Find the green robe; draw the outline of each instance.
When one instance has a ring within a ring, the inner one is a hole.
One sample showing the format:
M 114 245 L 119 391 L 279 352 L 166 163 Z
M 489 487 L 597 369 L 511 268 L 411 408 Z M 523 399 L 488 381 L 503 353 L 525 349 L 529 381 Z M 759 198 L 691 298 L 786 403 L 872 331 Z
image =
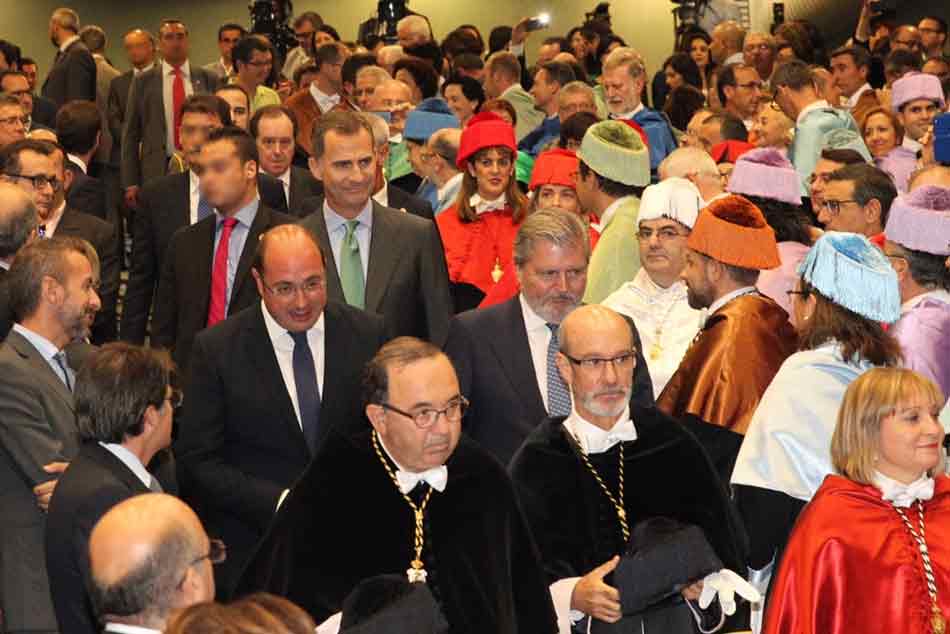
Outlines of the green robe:
M 638 227 L 638 216 L 640 200 L 633 195 L 625 198 L 610 218 L 606 226 L 601 226 L 601 235 L 592 254 L 588 270 L 588 279 L 584 302 L 590 304 L 599 304 L 623 284 L 632 280 L 640 269 L 639 246 L 637 235 Z

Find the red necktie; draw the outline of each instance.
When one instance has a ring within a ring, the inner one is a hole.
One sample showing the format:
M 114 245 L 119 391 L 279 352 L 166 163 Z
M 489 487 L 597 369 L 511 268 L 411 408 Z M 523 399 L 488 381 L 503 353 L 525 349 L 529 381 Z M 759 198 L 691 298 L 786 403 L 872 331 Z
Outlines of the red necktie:
M 179 132 L 181 123 L 181 109 L 186 97 L 183 76 L 180 66 L 174 66 L 172 71 L 174 76 L 172 88 L 173 109 L 174 140 L 176 149 L 181 149 Z
M 211 292 L 207 323 L 208 328 L 225 319 L 226 314 L 227 296 L 229 242 L 233 229 L 237 223 L 237 218 L 225 218 L 222 222 L 221 232 L 214 258 L 211 282 Z

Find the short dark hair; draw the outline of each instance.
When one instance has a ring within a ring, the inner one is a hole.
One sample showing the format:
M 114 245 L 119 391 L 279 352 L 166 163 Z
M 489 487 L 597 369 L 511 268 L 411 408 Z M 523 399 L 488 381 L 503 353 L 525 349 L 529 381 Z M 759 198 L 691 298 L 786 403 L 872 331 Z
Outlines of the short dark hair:
M 452 67 L 453 71 L 465 70 L 472 71 L 482 70 L 484 67 L 484 61 L 476 55 L 465 53 L 452 58 Z
M 815 83 L 814 73 L 808 64 L 798 59 L 789 61 L 776 68 L 770 82 L 774 90 L 784 85 L 792 90 L 799 91 L 809 86 L 814 87 Z
M 319 70 L 324 63 L 338 63 L 340 59 L 344 54 L 342 45 L 336 42 L 321 45 L 315 49 L 313 58 L 314 64 Z
M 276 118 L 282 116 L 286 116 L 292 124 L 292 136 L 296 138 L 298 127 L 298 121 L 295 112 L 283 105 L 275 104 L 262 107 L 257 110 L 251 118 L 249 122 L 249 129 L 251 136 L 257 139 L 259 131 L 259 127 L 261 119 L 265 118 Z
M 80 437 L 84 440 L 120 444 L 127 438 L 140 436 L 144 429 L 144 415 L 149 405 L 160 410 L 164 405 L 167 389 L 172 386 L 174 378 L 174 365 L 166 350 L 155 348 L 146 348 L 123 342 L 113 342 L 100 347 L 85 364 L 76 379 L 74 393 L 77 422 Z
M 82 155 L 91 151 L 95 146 L 102 128 L 102 123 L 99 110 L 93 101 L 74 100 L 66 103 L 58 110 L 55 119 L 55 130 L 59 143 L 65 152 L 78 155 Z
M 727 97 L 725 91 L 725 86 L 736 88 L 737 82 L 735 75 L 736 66 L 741 64 L 729 64 L 718 71 L 717 78 L 717 91 L 720 102 L 724 107 L 727 101 Z
M 355 84 L 357 73 L 364 67 L 377 65 L 375 55 L 368 53 L 358 54 L 349 56 L 343 63 L 341 71 L 341 79 L 343 83 Z M 317 73 L 319 69 L 313 66 L 313 70 Z
M 579 144 L 589 128 L 600 120 L 596 114 L 585 111 L 577 112 L 566 119 L 561 126 L 560 137 L 558 145 L 562 148 L 566 148 L 569 141 L 574 141 Z
M 901 249 L 899 253 L 907 263 L 911 277 L 916 283 L 924 288 L 950 290 L 950 271 L 946 266 L 946 256 L 932 254 L 921 251 L 909 249 L 901 245 L 896 245 Z
M 232 22 L 223 24 L 218 28 L 217 37 L 218 41 L 221 41 L 223 34 L 227 31 L 239 31 L 241 39 L 247 35 L 246 29 L 242 25 Z
M 242 164 L 252 161 L 259 164 L 259 157 L 255 141 L 249 132 L 231 125 L 225 125 L 225 126 L 211 131 L 208 136 L 206 145 L 223 140 L 231 143 L 235 150 Z
M 728 276 L 736 283 L 745 286 L 755 286 L 758 280 L 760 273 L 759 269 L 752 269 L 724 263 L 720 261 Z
M 946 34 L 948 30 L 948 23 L 946 19 L 942 17 L 935 15 L 926 15 L 921 18 L 921 21 L 926 20 L 931 20 L 937 22 L 938 26 L 938 33 Z
M 331 111 L 317 119 L 313 127 L 312 138 L 312 157 L 319 160 L 325 152 L 325 137 L 331 131 L 348 136 L 358 135 L 363 130 L 370 136 L 371 144 L 375 148 L 375 138 L 368 122 L 357 113 L 348 111 Z
M 421 44 L 404 48 L 404 53 L 411 58 L 417 58 L 430 65 L 435 72 L 437 76 L 441 76 L 444 61 L 444 57 L 440 48 L 434 41 L 428 41 Z
M 19 140 L 4 147 L 0 152 L 0 170 L 5 174 L 21 172 L 20 155 L 27 150 L 43 156 L 51 156 L 61 149 L 57 144 L 51 142 L 27 138 Z
M 537 66 L 536 70 L 544 70 L 547 76 L 549 82 L 557 83 L 561 87 L 577 79 L 573 70 L 570 65 L 562 62 L 550 61 Z
M 542 42 L 543 45 L 548 45 L 557 44 L 559 47 L 561 52 L 566 52 L 570 49 L 570 44 L 566 38 L 562 36 L 552 36 L 544 39 Z
M 922 67 L 923 62 L 919 54 L 913 51 L 904 49 L 891 50 L 886 57 L 884 61 L 885 72 L 901 76 L 907 72 L 912 71 L 919 71 Z
M 226 101 L 214 95 L 206 95 L 193 95 L 187 98 L 183 103 L 181 109 L 181 118 L 188 113 L 199 113 L 218 117 L 223 125 L 227 126 L 232 124 L 230 112 L 230 108 Z
M 724 142 L 732 140 L 748 142 L 748 130 L 741 119 L 731 113 L 724 111 L 720 111 L 709 116 L 703 119 L 703 124 L 718 122 L 720 125 L 720 134 Z
M 302 79 L 305 74 L 319 74 L 319 69 L 314 63 L 305 63 L 297 67 L 294 72 L 292 79 L 295 85 L 299 87 Z
M 471 33 L 463 29 L 457 29 L 448 34 L 441 44 L 441 50 L 444 56 L 453 59 L 458 56 L 464 54 L 471 54 L 479 57 L 483 48 L 483 43 Z
M 238 92 L 244 96 L 247 102 L 248 108 L 250 111 L 251 100 L 246 90 L 238 84 L 223 84 L 215 90 L 214 96 L 217 96 L 217 93 L 224 91 Z M 222 121 L 222 123 L 226 125 L 232 123 L 230 115 L 230 108 L 228 108 L 228 123 Z M 214 114 L 213 112 L 208 114 Z
M 881 226 L 886 225 L 891 205 L 898 194 L 897 190 L 892 179 L 887 172 L 866 163 L 853 164 L 837 169 L 827 176 L 829 181 L 848 181 L 853 183 L 854 190 L 853 199 L 862 206 L 867 205 L 870 200 L 875 199 L 881 203 Z
M 394 366 L 403 367 L 421 360 L 445 355 L 438 347 L 431 343 L 414 337 L 402 336 L 394 339 L 383 345 L 365 367 L 362 379 L 362 396 L 363 406 L 371 404 L 380 404 L 388 401 L 389 377 L 389 369 Z
M 679 130 L 686 130 L 690 121 L 694 115 L 704 107 L 706 98 L 700 89 L 687 83 L 677 87 L 670 92 L 663 110 L 675 128 Z
M 9 210 L 6 214 L 0 215 L 0 258 L 8 259 L 15 255 L 27 242 L 38 224 L 37 210 L 32 200 L 27 197 L 22 208 Z
M 304 22 L 308 21 L 313 25 L 315 29 L 323 24 L 323 19 L 317 12 L 311 11 L 306 11 L 295 18 L 292 23 L 294 28 L 299 28 Z
M 846 55 L 850 56 L 854 64 L 857 68 L 870 68 L 871 62 L 871 57 L 870 53 L 866 48 L 859 46 L 851 46 L 849 47 L 841 47 L 832 52 L 830 59 L 841 56 Z
M 48 239 L 35 240 L 25 245 L 17 252 L 7 276 L 9 295 L 9 304 L 11 311 L 18 322 L 34 315 L 39 308 L 44 278 L 51 277 L 65 286 L 69 272 L 68 253 L 76 253 L 88 258 L 86 249 L 81 238 L 54 236 Z
M 395 63 L 393 71 L 394 76 L 398 71 L 403 70 L 407 71 L 412 77 L 422 93 L 422 98 L 426 99 L 437 96 L 439 88 L 438 84 L 439 80 L 439 76 L 429 63 L 417 57 L 404 57 Z
M 89 49 L 90 53 L 100 53 L 105 49 L 107 42 L 107 38 L 104 29 L 97 25 L 88 25 L 83 27 L 79 32 L 80 41 Z
M 20 69 L 28 65 L 38 66 L 37 62 L 33 58 L 29 57 L 21 57 L 20 62 Z
M 845 165 L 866 164 L 867 162 L 863 156 L 855 150 L 846 148 L 835 149 L 827 148 L 821 151 L 820 158 L 829 161 Z
M 20 47 L 6 40 L 0 39 L 0 52 L 9 66 L 13 69 L 19 69 L 22 63 Z
M 273 53 L 269 42 L 259 35 L 252 34 L 241 38 L 235 45 L 231 54 L 236 70 L 239 64 L 244 65 L 249 64 L 254 52 Z
M 661 68 L 662 72 L 668 65 L 675 71 L 682 76 L 685 83 L 702 90 L 703 84 L 702 77 L 698 66 L 688 53 L 677 52 L 665 60 Z
M 800 205 L 796 205 L 770 198 L 746 195 L 747 199 L 760 209 L 770 227 L 774 230 L 776 242 L 796 242 L 806 245 L 812 245 L 812 239 L 808 230 L 808 219 Z
M 448 78 L 444 83 L 442 87 L 442 93 L 444 97 L 446 87 L 453 85 L 459 85 L 463 94 L 468 100 L 477 102 L 476 111 L 480 110 L 486 99 L 486 95 L 482 84 L 471 77 L 457 74 Z
M 629 185 L 612 180 L 605 177 L 592 170 L 582 159 L 578 165 L 578 170 L 580 177 L 586 179 L 589 174 L 593 174 L 596 180 L 598 189 L 609 196 L 616 198 L 633 195 L 641 196 L 644 188 L 639 186 Z
M 330 36 L 336 42 L 340 42 L 341 38 L 337 30 L 332 26 L 325 23 L 318 26 L 315 30 L 314 35 L 318 32 L 324 33 Z

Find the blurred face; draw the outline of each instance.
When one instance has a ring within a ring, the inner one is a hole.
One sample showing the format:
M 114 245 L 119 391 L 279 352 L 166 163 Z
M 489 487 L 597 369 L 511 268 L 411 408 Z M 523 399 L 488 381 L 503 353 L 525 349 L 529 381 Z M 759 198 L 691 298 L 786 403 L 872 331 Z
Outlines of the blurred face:
M 610 112 L 617 115 L 633 111 L 641 102 L 640 97 L 644 82 L 644 77 L 635 79 L 631 77 L 627 66 L 620 66 L 604 72 L 602 78 L 605 91 L 607 106 Z
M 317 48 L 326 44 L 332 43 L 336 41 L 331 35 L 323 31 L 316 31 L 314 36 L 315 44 Z
M 256 50 L 252 52 L 251 57 L 247 63 L 241 63 L 237 73 L 245 86 L 255 88 L 265 82 L 270 74 L 273 64 L 273 54 L 269 51 L 266 52 Z
M 25 138 L 26 132 L 26 118 L 22 106 L 10 105 L 0 106 L 0 148 L 14 142 Z
M 66 255 L 69 265 L 69 272 L 62 286 L 63 291 L 56 306 L 57 321 L 72 341 L 88 338 L 96 314 L 101 306 L 97 290 L 99 281 L 95 277 L 91 264 L 87 258 L 77 252 L 71 252 Z
M 710 54 L 713 61 L 721 64 L 727 56 L 727 47 L 722 37 L 720 30 L 718 28 L 713 30 L 710 46 Z
M 695 147 L 703 150 L 707 152 L 711 149 L 711 145 L 708 145 L 702 133 L 703 121 L 711 115 L 710 111 L 700 110 L 690 120 L 687 126 L 687 130 L 681 142 L 682 147 Z
M 875 113 L 866 119 L 864 127 L 864 138 L 869 150 L 874 158 L 879 158 L 885 156 L 898 145 L 897 133 L 891 121 L 890 117 L 883 113 Z
M 470 100 L 464 95 L 461 85 L 457 84 L 451 84 L 445 87 L 444 96 L 450 109 L 463 125 L 474 115 L 477 105 L 477 101 Z
M 495 200 L 505 192 L 514 173 L 515 166 L 509 151 L 492 148 L 485 151 L 479 152 L 473 160 L 469 161 L 468 168 L 470 174 L 476 179 L 478 194 L 485 200 Z
M 389 81 L 381 84 L 374 92 L 374 101 L 379 110 L 391 112 L 392 117 L 390 123 L 391 134 L 396 135 L 403 131 L 408 110 L 412 105 L 411 101 L 412 97 L 409 87 L 401 82 Z
M 539 187 L 536 192 L 537 200 L 537 206 L 539 209 L 550 208 L 555 208 L 574 213 L 582 213 L 575 189 L 567 186 L 550 184 L 546 184 Z
M 292 123 L 288 117 L 282 114 L 281 116 L 265 117 L 260 119 L 258 127 L 258 137 L 256 141 L 261 162 L 262 170 L 275 177 L 281 176 L 290 168 L 294 153 L 294 140 Z
M 265 253 L 266 258 L 263 262 L 263 270 L 252 269 L 260 296 L 268 312 L 281 327 L 291 332 L 305 332 L 314 326 L 322 313 L 327 301 L 325 278 L 325 270 L 319 250 L 310 239 L 295 235 L 287 238 L 274 238 Z
M 943 46 L 946 40 L 946 33 L 941 32 L 939 23 L 931 19 L 922 19 L 918 25 L 918 32 L 920 36 L 922 48 L 926 51 L 939 51 Z
M 537 63 L 542 64 L 553 60 L 556 55 L 561 52 L 559 44 L 543 44 L 538 48 Z
M 225 61 L 230 62 L 231 60 L 231 53 L 235 45 L 241 38 L 241 32 L 237 30 L 226 30 L 222 32 L 218 42 L 219 51 L 221 56 Z
M 921 39 L 920 34 L 914 26 L 902 26 L 897 29 L 891 42 L 891 50 L 906 50 L 919 53 L 921 50 Z
M 213 207 L 225 213 L 235 212 L 248 203 L 256 188 L 258 166 L 255 161 L 242 162 L 233 143 L 228 140 L 221 140 L 203 145 L 199 159 L 201 167 L 200 182 L 201 191 L 205 198 Z
M 376 169 L 376 160 L 372 137 L 369 131 L 361 128 L 357 134 L 346 135 L 333 131 L 328 132 L 324 141 L 324 154 L 318 159 L 310 158 L 310 167 L 315 177 L 323 182 L 326 196 L 332 208 L 342 214 L 352 213 L 354 217 L 360 213 L 367 203 L 375 185 Z
M 529 259 L 517 272 L 522 294 L 530 307 L 547 322 L 559 324 L 573 309 L 580 305 L 586 288 L 588 263 L 581 245 L 569 245 L 559 246 L 546 240 L 540 240 L 535 245 Z
M 179 23 L 170 23 L 163 26 L 159 34 L 159 48 L 163 59 L 169 63 L 175 65 L 183 63 L 188 58 L 189 48 L 189 40 L 187 30 L 183 24 Z
M 943 431 L 938 419 L 941 407 L 918 395 L 899 404 L 894 413 L 881 419 L 878 441 L 876 469 L 886 476 L 904 483 L 911 483 L 939 464 Z
M 664 287 L 668 286 L 678 278 L 685 265 L 686 242 L 690 231 L 679 222 L 665 217 L 654 220 L 644 220 L 639 223 L 640 230 L 638 234 L 641 264 L 654 281 Z
M 141 31 L 134 31 L 125 36 L 123 42 L 129 63 L 138 68 L 146 65 L 151 62 L 154 56 L 154 46 L 148 35 Z
M 712 281 L 709 276 L 710 260 L 705 256 L 691 249 L 687 248 L 685 252 L 685 264 L 679 278 L 686 284 L 688 304 L 691 308 L 698 309 L 708 308 L 716 299 L 716 290 Z
M 691 43 L 689 53 L 694 62 L 702 69 L 706 67 L 710 62 L 710 54 L 709 45 L 702 39 L 696 38 Z
M 850 98 L 866 81 L 868 69 L 864 67 L 859 68 L 855 63 L 852 55 L 840 55 L 831 59 L 831 68 L 835 84 L 844 96 Z
M 573 91 L 559 94 L 558 116 L 562 124 L 571 116 L 579 112 L 589 112 L 596 115 L 597 109 L 593 98 L 593 94 L 579 91 Z
M 443 465 L 455 450 L 459 440 L 461 429 L 461 420 L 449 420 L 448 416 L 440 414 L 433 425 L 421 430 L 409 416 L 371 404 L 367 409 L 367 414 L 386 447 L 396 461 L 409 471 L 420 472 Z M 461 396 L 456 374 L 448 358 L 441 354 L 435 357 L 419 360 L 403 366 L 391 366 L 388 370 L 388 405 L 412 415 L 433 409 L 442 409 L 457 403 Z
M 37 74 L 38 70 L 36 64 L 24 64 L 22 67 L 22 72 L 26 75 L 31 91 L 35 89 Z
M 776 59 L 776 66 L 778 66 L 789 61 L 796 59 L 796 56 L 793 48 L 788 44 L 777 46 Z
M 534 83 L 531 88 L 530 92 L 535 99 L 536 107 L 547 112 L 553 108 L 557 108 L 557 100 L 560 87 L 558 83 L 550 80 L 547 71 L 541 69 L 535 75 Z
M 827 177 L 834 171 L 844 166 L 844 164 L 831 161 L 820 157 L 817 162 L 810 181 L 810 196 L 813 210 L 818 213 L 824 200 L 825 189 L 828 183 Z
M 793 124 L 782 112 L 768 103 L 760 108 L 754 120 L 752 131 L 755 135 L 757 147 L 787 147 L 790 143 L 790 134 Z
M 745 63 L 756 68 L 760 73 L 769 71 L 772 67 L 774 55 L 768 40 L 763 34 L 754 33 L 747 36 L 744 43 L 743 54 Z
M 755 69 L 748 67 L 735 69 L 736 85 L 734 89 L 726 89 L 731 93 L 731 97 L 727 92 L 727 102 L 734 108 L 741 118 L 746 119 L 753 117 L 760 105 L 762 83 Z
M 249 112 L 250 110 L 247 96 L 243 93 L 236 90 L 219 90 L 214 94 L 228 103 L 233 125 L 242 129 L 247 130 L 249 121 Z
M 572 36 L 570 43 L 571 49 L 576 59 L 581 60 L 587 57 L 589 51 L 587 43 L 579 31 Z
M 304 20 L 299 27 L 294 29 L 294 34 L 298 45 L 302 48 L 309 54 L 313 53 L 312 46 L 315 27 L 309 20 Z
M 700 128 L 700 138 L 703 147 L 709 149 L 723 141 L 721 129 L 721 121 L 714 120 L 707 123 L 703 123 Z
M 409 161 L 412 168 L 413 172 L 423 178 L 427 178 L 429 175 L 428 164 L 428 153 L 425 145 L 412 141 L 407 141 L 407 146 L 409 153 Z
M 922 66 L 922 72 L 933 75 L 944 81 L 950 74 L 950 63 L 943 59 L 939 58 L 931 58 Z
M 831 72 L 824 68 L 818 68 L 813 71 L 818 85 L 821 98 L 826 100 L 830 104 L 837 106 L 841 100 L 842 92 L 835 83 Z
M 932 101 L 922 99 L 918 99 L 905 104 L 897 114 L 898 119 L 904 127 L 906 133 L 911 139 L 919 141 L 932 127 L 934 118 L 939 112 L 937 104 Z
M 668 65 L 664 69 L 665 82 L 671 91 L 676 89 L 684 84 L 683 76 L 675 70 L 672 66 Z
M 8 75 L 0 83 L 0 88 L 4 92 L 16 96 L 19 101 L 24 113 L 31 113 L 33 106 L 33 99 L 29 84 L 26 78 L 20 75 Z
M 354 98 L 358 107 L 363 111 L 371 111 L 379 109 L 375 104 L 374 96 L 374 92 L 379 83 L 378 79 L 374 75 L 367 73 L 357 74 L 354 92 Z
M 324 62 L 320 67 L 319 75 L 331 90 L 337 93 L 342 89 L 342 67 L 345 60 L 341 55 L 336 61 L 330 62 Z
M 415 79 L 409 71 L 405 69 L 401 69 L 395 73 L 395 79 L 404 83 L 409 87 L 411 96 L 410 100 L 413 105 L 419 104 L 422 100 L 422 92 Z
M 47 156 L 27 150 L 20 152 L 19 157 L 20 166 L 19 177 L 6 177 L 30 195 L 37 210 L 38 218 L 41 224 L 49 219 L 53 212 L 58 190 L 63 186 L 61 175 L 61 166 L 53 156 Z M 40 186 L 30 178 L 40 177 Z
M 202 147 L 211 131 L 223 127 L 220 119 L 215 115 L 188 112 L 183 114 L 179 133 L 183 154 L 189 165 L 197 165 Z

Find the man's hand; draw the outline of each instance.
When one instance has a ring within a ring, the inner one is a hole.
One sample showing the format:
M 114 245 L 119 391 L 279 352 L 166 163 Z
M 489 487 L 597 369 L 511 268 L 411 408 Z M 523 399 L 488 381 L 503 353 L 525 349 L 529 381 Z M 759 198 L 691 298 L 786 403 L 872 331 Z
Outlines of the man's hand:
M 140 190 L 140 186 L 131 186 L 125 189 L 124 200 L 126 207 L 133 210 L 137 210 L 139 206 L 138 198 Z
M 510 44 L 516 46 L 524 43 L 528 34 L 527 26 L 532 18 L 528 17 L 523 17 L 513 28 Z
M 680 590 L 682 595 L 687 600 L 698 601 L 704 587 L 702 579 Z
M 58 479 L 54 479 L 40 484 L 33 488 L 34 495 L 41 510 L 47 511 Z M 56 462 L 45 465 L 43 468 L 47 473 L 56 474 L 62 473 L 67 468 L 69 463 L 65 462 Z
M 615 556 L 580 579 L 574 589 L 571 599 L 571 609 L 577 610 L 594 618 L 610 623 L 614 623 L 620 620 L 622 616 L 619 593 L 617 589 L 608 585 L 603 581 L 604 577 L 613 571 L 619 563 L 619 557 Z

